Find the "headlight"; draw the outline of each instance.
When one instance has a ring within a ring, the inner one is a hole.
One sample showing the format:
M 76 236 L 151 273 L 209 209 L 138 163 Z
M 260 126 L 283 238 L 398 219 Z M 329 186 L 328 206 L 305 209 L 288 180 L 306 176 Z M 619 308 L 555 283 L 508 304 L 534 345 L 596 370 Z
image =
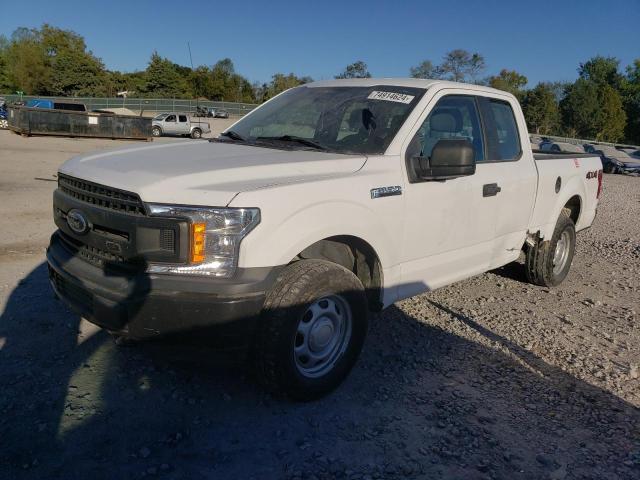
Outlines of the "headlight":
M 162 273 L 208 275 L 220 277 L 232 277 L 237 267 L 240 242 L 260 221 L 260 211 L 256 208 L 216 208 L 147 204 L 151 216 L 175 217 L 186 218 L 190 221 L 189 242 L 189 263 L 185 265 L 174 265 L 150 264 L 148 271 L 154 273 Z

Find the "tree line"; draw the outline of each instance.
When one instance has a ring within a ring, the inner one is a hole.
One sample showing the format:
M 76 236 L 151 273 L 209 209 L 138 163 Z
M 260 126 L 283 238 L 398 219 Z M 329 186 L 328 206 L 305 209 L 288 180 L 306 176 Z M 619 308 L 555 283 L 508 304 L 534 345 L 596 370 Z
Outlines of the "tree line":
M 486 66 L 482 54 L 457 49 L 447 53 L 438 66 L 427 59 L 410 70 L 411 77 L 432 78 L 481 84 L 509 92 L 516 96 L 520 102 L 530 131 L 544 135 L 559 135 L 613 142 L 625 140 L 631 143 L 640 143 L 640 59 L 636 59 L 623 73 L 620 69 L 620 61 L 613 57 L 596 56 L 578 66 L 578 79 L 574 82 L 541 82 L 527 90 L 528 78 L 514 70 L 502 69 L 499 74 L 481 78 Z
M 87 47 L 83 38 L 74 32 L 45 24 L 39 29 L 18 28 L 9 38 L 0 35 L 0 92 L 22 91 L 31 95 L 74 96 L 114 96 L 123 90 L 136 97 L 195 98 L 253 103 L 261 103 L 289 88 L 313 81 L 311 77 L 280 73 L 274 74 L 269 82 L 252 82 L 236 72 L 231 59 L 225 58 L 210 66 L 201 65 L 193 69 L 174 63 L 154 51 L 145 70 L 127 73 L 109 70 Z M 496 75 L 485 76 L 486 64 L 483 55 L 456 48 L 445 55 L 439 64 L 426 59 L 410 69 L 409 74 L 415 78 L 431 78 L 488 85 L 514 94 L 521 102 L 530 131 L 544 135 L 560 135 L 593 139 L 601 141 L 640 143 L 640 58 L 622 72 L 619 60 L 613 57 L 596 56 L 578 66 L 578 79 L 574 82 L 541 82 L 529 89 L 527 77 L 513 70 L 503 69 Z M 346 66 L 335 78 L 368 78 L 372 75 L 362 60 Z

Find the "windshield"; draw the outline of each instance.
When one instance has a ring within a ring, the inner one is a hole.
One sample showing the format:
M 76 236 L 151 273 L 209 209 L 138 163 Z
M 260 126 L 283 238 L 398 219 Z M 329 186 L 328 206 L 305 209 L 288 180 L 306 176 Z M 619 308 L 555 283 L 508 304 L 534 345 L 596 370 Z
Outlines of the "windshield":
M 340 153 L 371 154 L 382 154 L 386 149 L 424 92 L 425 89 L 385 85 L 366 87 L 298 87 L 287 91 L 242 119 L 233 126 L 232 133 L 226 132 L 225 141 L 243 141 L 249 143 L 273 143 L 279 146 L 286 143 L 288 148 L 313 148 Z
M 166 113 L 162 113 L 164 114 L 160 114 L 154 117 L 154 120 L 158 120 L 159 121 L 164 119 L 169 115 Z

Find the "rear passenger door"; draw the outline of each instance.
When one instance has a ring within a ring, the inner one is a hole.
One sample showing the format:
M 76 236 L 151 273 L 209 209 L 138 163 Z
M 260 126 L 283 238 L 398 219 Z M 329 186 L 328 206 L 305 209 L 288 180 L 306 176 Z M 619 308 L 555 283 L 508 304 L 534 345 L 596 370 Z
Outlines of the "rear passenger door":
M 531 151 L 522 147 L 522 140 L 528 141 L 526 124 L 521 114 L 517 117 L 515 112 L 521 112 L 513 98 L 479 97 L 479 104 L 485 129 L 486 145 L 486 167 L 492 171 L 491 183 L 497 183 L 495 209 L 496 207 L 494 249 L 491 262 L 491 268 L 500 266 L 517 259 L 524 241 L 535 200 L 537 184 L 537 172 Z
M 190 124 L 188 120 L 188 116 L 185 114 L 179 114 L 178 116 L 177 131 L 178 134 L 185 135 L 190 133 Z

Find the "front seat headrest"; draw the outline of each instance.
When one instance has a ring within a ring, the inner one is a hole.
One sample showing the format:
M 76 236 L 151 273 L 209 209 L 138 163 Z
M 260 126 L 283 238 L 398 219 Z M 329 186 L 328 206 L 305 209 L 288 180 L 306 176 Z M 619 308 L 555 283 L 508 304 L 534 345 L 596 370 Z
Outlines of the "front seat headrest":
M 429 124 L 432 131 L 454 133 L 461 131 L 462 127 L 462 119 L 459 111 L 451 110 L 439 110 L 432 114 Z

